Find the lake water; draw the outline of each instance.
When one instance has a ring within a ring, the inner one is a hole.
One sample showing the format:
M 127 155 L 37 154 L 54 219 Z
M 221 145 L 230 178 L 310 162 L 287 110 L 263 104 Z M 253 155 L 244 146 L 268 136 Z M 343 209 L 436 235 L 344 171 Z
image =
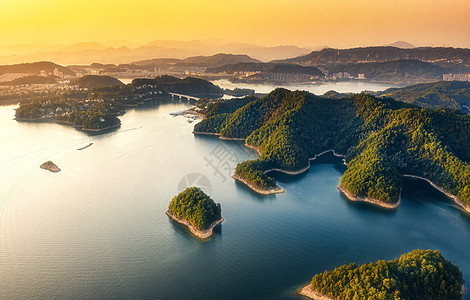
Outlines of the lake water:
M 316 162 L 307 173 L 297 176 L 277 175 L 279 185 L 286 190 L 286 194 L 259 196 L 230 177 L 237 162 L 256 158 L 257 154 L 237 142 L 223 141 L 207 136 L 193 136 L 192 125 L 183 117 L 172 117 L 168 113 L 185 109 L 189 104 L 162 100 L 129 111 L 121 117 L 122 127 L 114 132 L 91 136 L 70 127 L 49 123 L 20 123 L 12 120 L 14 106 L 0 106 L 0 172 L 0 299 L 7 299 L 256 299 L 301 299 L 293 293 L 315 274 L 349 262 L 366 263 L 382 259 L 392 259 L 417 248 L 439 250 L 463 271 L 466 281 L 470 282 L 470 219 L 442 195 L 423 182 L 409 179 L 404 182 L 402 205 L 396 211 L 387 211 L 362 204 L 351 203 L 336 189 L 344 167 L 339 159 L 326 156 Z M 195 238 L 183 227 L 173 222 L 164 214 L 171 199 L 183 188 L 194 181 L 202 185 L 215 201 L 221 203 L 224 221 L 210 240 L 202 242 Z M 63 171 L 52 173 L 38 168 L 45 160 L 53 160 Z M 92 142 L 92 146 L 84 150 L 76 150 Z

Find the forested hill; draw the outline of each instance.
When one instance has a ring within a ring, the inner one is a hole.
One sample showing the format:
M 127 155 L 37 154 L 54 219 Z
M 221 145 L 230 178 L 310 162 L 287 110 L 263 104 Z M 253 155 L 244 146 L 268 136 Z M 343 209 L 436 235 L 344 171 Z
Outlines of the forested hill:
M 113 77 L 107 76 L 90 75 L 86 75 L 82 77 L 81 77 L 74 81 L 73 80 L 73 84 L 77 85 L 83 88 L 93 89 L 98 88 L 110 87 L 119 86 L 124 86 L 124 83 Z
M 176 77 L 166 75 L 162 75 L 157 77 L 153 79 L 134 79 L 130 85 L 134 88 L 142 87 L 146 85 L 151 85 L 155 87 L 160 90 L 167 92 L 173 92 L 188 95 L 199 97 L 213 97 L 215 98 L 223 96 L 223 90 L 219 87 L 206 80 L 192 77 L 187 77 L 183 79 L 180 79 Z
M 13 73 L 37 74 L 44 70 L 48 73 L 52 74 L 56 68 L 65 75 L 75 75 L 75 73 L 70 69 L 54 63 L 45 61 L 41 61 L 43 62 L 25 63 L 10 65 L 4 65 L 0 66 L 0 74 Z
M 254 100 L 233 112 L 229 110 L 211 110 L 211 115 L 201 122 L 195 125 L 195 132 L 219 133 L 222 137 L 235 138 L 246 138 L 247 144 L 258 149 L 260 153 L 260 159 L 248 161 L 238 164 L 234 174 L 259 189 L 269 189 L 275 187 L 275 181 L 263 172 L 274 167 L 289 170 L 298 170 L 308 166 L 310 157 L 333 148 L 338 153 L 346 154 L 347 168 L 341 179 L 341 185 L 354 195 L 366 197 L 389 203 L 395 203 L 399 197 L 403 174 L 410 174 L 427 178 L 470 205 L 470 117 L 443 111 L 425 109 L 390 99 L 382 99 L 366 94 L 359 94 L 343 99 L 331 99 L 319 97 L 306 92 L 288 90 L 279 88 L 262 98 Z
M 446 260 L 439 251 L 423 250 L 418 249 L 403 255 L 398 259 L 387 261 L 380 261 L 358 266 L 354 264 L 344 265 L 330 271 L 314 276 L 311 283 L 313 289 L 322 294 L 335 299 L 405 299 L 409 300 L 434 299 L 462 299 L 461 291 L 464 281 L 462 277 L 462 273 L 457 266 Z
M 442 79 L 442 75 L 448 71 L 432 63 L 415 60 L 402 60 L 383 62 L 353 63 L 354 64 L 339 64 L 327 69 L 332 74 L 340 72 L 346 72 L 355 77 L 362 73 L 366 78 L 381 81 L 400 81 L 404 79 L 407 80 L 417 80 L 425 78 L 434 80 L 438 80 Z
M 442 60 L 469 63 L 470 61 L 470 49 L 463 48 L 441 47 L 421 47 L 409 49 L 405 49 L 388 46 L 379 46 L 377 47 L 366 47 L 346 49 L 340 49 L 326 48 L 319 51 L 314 51 L 309 54 L 290 59 L 283 60 L 277 62 L 292 63 L 298 63 L 304 65 L 326 65 L 342 63 L 369 62 L 382 62 L 399 60 L 404 59 L 410 59 L 425 61 L 438 61 Z
M 450 81 L 442 81 L 438 82 L 414 85 L 401 88 L 393 88 L 374 93 L 376 96 L 383 97 L 391 97 L 400 101 L 418 105 L 423 107 L 434 108 L 441 107 L 455 109 L 459 110 L 470 105 L 470 82 Z

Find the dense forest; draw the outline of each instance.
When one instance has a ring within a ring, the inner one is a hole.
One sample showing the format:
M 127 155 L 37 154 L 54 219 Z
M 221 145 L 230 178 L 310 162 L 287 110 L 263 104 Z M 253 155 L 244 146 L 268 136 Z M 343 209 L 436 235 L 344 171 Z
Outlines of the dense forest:
M 216 203 L 200 189 L 196 187 L 190 187 L 185 190 L 173 198 L 168 207 L 168 211 L 179 219 L 183 219 L 188 221 L 196 228 L 200 230 L 204 230 L 210 227 L 210 225 L 221 218 L 221 208 L 220 204 Z
M 403 173 L 427 178 L 470 205 L 470 117 L 440 110 L 431 110 L 386 98 L 378 98 L 365 94 L 358 94 L 342 99 L 330 99 L 316 96 L 307 92 L 291 91 L 279 88 L 262 98 L 253 100 L 233 112 L 229 110 L 211 111 L 209 117 L 195 125 L 194 132 L 206 132 L 219 133 L 222 137 L 237 138 L 246 138 L 247 144 L 258 149 L 260 153 L 260 159 L 244 162 L 237 165 L 234 173 L 260 189 L 268 189 L 275 186 L 275 181 L 264 172 L 272 168 L 295 170 L 308 166 L 310 157 L 330 149 L 346 155 L 348 166 L 341 180 L 341 185 L 354 195 L 366 197 L 389 203 L 395 203 L 399 197 Z
M 113 77 L 108 76 L 90 75 L 85 75 L 72 82 L 72 84 L 77 85 L 82 88 L 85 88 L 92 89 L 109 87 L 120 86 L 124 86 L 124 83 Z
M 404 299 L 410 300 L 433 299 L 462 299 L 461 291 L 464 281 L 460 270 L 450 262 L 446 260 L 438 250 L 418 250 L 403 255 L 398 259 L 387 261 L 382 260 L 372 263 L 357 266 L 353 263 L 341 266 L 333 270 L 314 276 L 311 283 L 313 289 L 322 294 L 339 300 L 344 299 L 352 300 L 359 299 L 393 300 Z
M 402 88 L 391 88 L 383 91 L 372 93 L 375 95 L 381 97 L 390 97 L 396 100 L 429 108 L 434 108 L 439 107 L 460 110 L 465 107 L 470 105 L 470 82 L 450 81 L 441 81 L 432 83 L 412 85 Z
M 199 97 L 213 97 L 215 98 L 223 96 L 223 90 L 219 87 L 206 80 L 201 79 L 192 77 L 187 77 L 183 79 L 180 79 L 176 77 L 166 75 L 162 75 L 157 77 L 153 79 L 144 79 L 140 78 L 132 80 L 131 86 L 134 88 L 138 88 L 144 86 L 153 86 L 155 89 L 167 92 L 173 92 L 188 95 Z

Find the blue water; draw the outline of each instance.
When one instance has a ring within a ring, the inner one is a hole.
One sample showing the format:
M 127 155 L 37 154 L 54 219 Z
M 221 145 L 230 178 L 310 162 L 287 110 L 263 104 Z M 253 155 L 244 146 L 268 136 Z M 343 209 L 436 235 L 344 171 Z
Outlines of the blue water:
M 294 292 L 310 280 L 313 275 L 349 262 L 366 263 L 382 259 L 392 259 L 417 248 L 438 249 L 463 271 L 465 280 L 470 282 L 470 219 L 442 195 L 423 181 L 406 179 L 403 188 L 403 202 L 397 210 L 389 211 L 347 201 L 336 188 L 344 168 L 340 159 L 326 156 L 315 162 L 307 173 L 296 176 L 276 175 L 280 186 L 286 190 L 285 194 L 261 196 L 229 177 L 237 162 L 255 158 L 257 154 L 237 142 L 223 141 L 207 136 L 193 136 L 192 125 L 183 117 L 172 117 L 168 113 L 184 109 L 188 104 L 161 101 L 128 111 L 122 118 L 122 128 L 110 133 L 91 136 L 72 128 L 51 123 L 19 123 L 12 120 L 14 106 L 0 107 L 0 175 L 0 299 L 105 299 L 109 298 L 196 299 L 300 299 Z M 199 174 L 196 181 L 207 189 L 213 199 L 221 204 L 224 221 L 212 238 L 204 242 L 193 237 L 185 228 L 169 219 L 164 213 L 170 200 L 195 173 Z M 63 170 L 59 174 L 39 169 L 40 163 L 51 159 Z M 84 150 L 76 150 L 91 142 L 92 146 Z

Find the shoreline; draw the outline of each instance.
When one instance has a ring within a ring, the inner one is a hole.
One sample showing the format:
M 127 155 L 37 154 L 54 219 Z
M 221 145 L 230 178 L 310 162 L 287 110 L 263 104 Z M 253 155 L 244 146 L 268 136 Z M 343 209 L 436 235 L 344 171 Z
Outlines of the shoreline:
M 317 300 L 337 300 L 335 299 L 330 297 L 322 294 L 318 292 L 313 289 L 310 283 L 309 284 L 301 288 L 300 291 L 297 292 L 297 294 L 310 299 Z
M 340 184 L 337 187 L 339 191 L 343 193 L 350 201 L 357 202 L 363 202 L 372 204 L 380 207 L 386 209 L 397 209 L 401 202 L 401 191 L 400 191 L 398 200 L 395 204 L 387 203 L 384 202 L 376 199 L 365 197 L 358 196 L 354 195 L 345 188 Z
M 202 132 L 193 131 L 192 133 L 198 135 L 204 135 L 217 136 L 222 140 L 238 140 L 242 141 L 246 139 L 244 138 L 230 138 L 221 136 L 220 133 L 216 133 Z
M 200 132 L 194 131 L 191 133 L 198 135 L 207 135 L 216 136 L 220 136 L 220 134 L 218 133 Z
M 462 208 L 466 213 L 470 214 L 470 205 L 464 203 L 458 196 L 454 195 L 447 191 L 443 188 L 437 185 L 430 180 L 429 179 L 414 175 L 404 174 L 403 177 L 414 178 L 423 180 L 427 182 L 433 187 L 439 191 L 452 200 L 456 204 Z
M 397 209 L 401 202 L 401 191 L 400 189 L 398 201 L 394 204 L 386 203 L 379 200 L 366 197 L 355 196 L 340 184 L 336 187 L 351 201 L 368 203 L 386 209 Z M 298 175 L 308 171 L 311 165 L 310 162 L 327 153 L 332 152 L 334 156 L 343 158 L 344 165 L 348 165 L 345 159 L 345 155 L 340 154 L 335 152 L 334 149 L 329 149 L 317 154 L 310 158 L 306 167 L 294 171 L 276 168 L 274 168 L 263 171 L 264 174 L 275 171 L 291 175 Z M 470 214 L 470 205 L 466 204 L 456 196 L 447 191 L 426 178 L 414 175 L 402 174 L 403 177 L 415 178 L 427 181 L 433 187 L 445 195 L 467 213 Z M 284 193 L 285 190 L 276 185 L 278 189 L 262 190 L 254 186 L 244 179 L 235 174 L 231 177 L 243 183 L 256 192 L 265 195 L 269 194 Z M 220 137 L 220 133 L 214 133 L 194 132 L 192 133 L 219 136 L 220 139 L 232 139 Z M 259 148 L 245 143 L 245 146 L 256 151 L 261 158 L 261 154 Z M 239 140 L 244 140 L 237 138 L 233 138 Z
M 201 239 L 206 239 L 212 236 L 213 232 L 213 229 L 218 225 L 224 221 L 224 217 L 212 223 L 208 229 L 204 230 L 200 230 L 194 227 L 189 221 L 181 219 L 178 218 L 168 211 L 164 213 L 171 218 L 173 220 L 181 224 L 186 226 L 190 231 L 192 234 Z
M 276 185 L 276 187 L 271 189 L 261 189 L 253 185 L 244 179 L 235 174 L 231 176 L 233 177 L 232 178 L 243 183 L 251 189 L 256 192 L 260 194 L 267 195 L 272 194 L 276 194 L 285 193 L 285 190 L 282 188 Z
M 99 132 L 115 128 L 121 127 L 121 124 L 117 124 L 115 125 L 103 128 L 97 129 L 86 129 L 82 127 L 81 130 L 85 132 Z
M 334 156 L 343 158 L 343 162 L 346 166 L 347 164 L 345 161 L 345 155 L 339 154 L 334 151 L 334 149 L 329 149 L 317 154 L 316 154 L 312 157 L 308 159 L 308 165 L 304 167 L 297 170 L 289 170 L 277 168 L 273 168 L 263 171 L 264 175 L 265 174 L 269 172 L 275 171 L 283 173 L 290 175 L 298 175 L 303 173 L 310 169 L 310 165 L 311 167 L 310 161 L 314 161 L 315 160 L 322 155 L 328 153 L 328 152 L 332 152 Z M 245 143 L 245 146 L 254 150 L 257 151 L 258 154 L 261 158 L 261 154 L 259 148 Z

